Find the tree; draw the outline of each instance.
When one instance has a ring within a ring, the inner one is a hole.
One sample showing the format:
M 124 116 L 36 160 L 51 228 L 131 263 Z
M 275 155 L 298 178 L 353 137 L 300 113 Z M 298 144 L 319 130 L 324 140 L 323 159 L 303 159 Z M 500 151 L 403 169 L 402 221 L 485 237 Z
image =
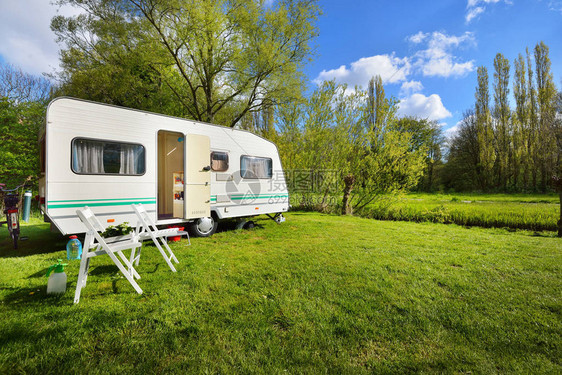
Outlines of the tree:
M 358 134 L 358 127 L 362 126 L 364 93 L 358 90 L 350 94 L 346 93 L 347 87 L 343 85 L 338 85 L 333 81 L 327 81 L 318 86 L 306 102 L 294 103 L 281 106 L 279 110 L 279 133 L 276 141 L 280 149 L 285 169 L 290 170 L 294 173 L 293 180 L 298 180 L 296 191 L 302 198 L 301 204 L 310 208 L 326 210 L 328 197 L 339 193 L 339 184 L 344 175 L 348 172 L 357 157 L 352 151 L 353 143 L 361 138 Z M 321 201 L 315 201 L 320 193 Z
M 475 114 L 476 118 L 479 159 L 477 170 L 479 184 L 481 189 L 486 189 L 490 187 L 492 172 L 495 160 L 495 155 L 493 145 L 493 132 L 491 124 L 491 116 L 489 106 L 488 75 L 486 67 L 482 66 L 477 68 L 477 77 L 478 83 L 475 95 L 476 100 L 475 107 Z
M 474 190 L 474 186 L 481 184 L 481 176 L 479 172 L 480 156 L 477 119 L 474 110 L 468 110 L 464 114 L 459 126 L 458 130 L 449 142 L 449 149 L 447 161 L 443 173 L 443 181 L 446 187 L 454 189 L 458 191 L 470 191 Z
M 39 130 L 44 122 L 46 105 L 51 91 L 51 84 L 46 78 L 25 73 L 17 67 L 6 64 L 0 64 L 0 181 L 10 186 L 19 185 L 29 178 L 37 177 L 39 173 L 39 146 L 37 140 Z
M 378 75 L 371 78 L 368 85 L 367 94 L 367 125 L 374 130 L 382 131 L 386 120 L 385 118 L 389 104 L 386 98 L 383 84 L 381 76 Z
M 302 198 L 301 204 L 312 209 L 328 210 L 328 198 L 342 197 L 341 213 L 348 214 L 359 212 L 386 194 L 393 194 L 415 187 L 423 173 L 428 152 L 427 146 L 415 136 L 414 126 L 407 128 L 397 124 L 395 100 L 379 95 L 381 127 L 373 127 L 371 122 L 374 106 L 369 104 L 368 93 L 358 88 L 349 91 L 345 85 L 337 85 L 333 80 L 320 84 L 306 102 L 289 104 L 278 107 L 276 118 L 278 127 L 276 139 L 285 169 L 293 175 L 292 191 Z
M 505 191 L 509 177 L 509 166 L 513 164 L 513 156 L 511 146 L 511 136 L 510 109 L 508 101 L 509 87 L 509 69 L 510 71 L 509 61 L 499 52 L 494 59 L 494 107 L 495 135 L 497 175 L 497 179 L 498 186 L 502 186 Z
M 539 148 L 539 161 L 541 176 L 541 183 L 540 187 L 542 191 L 546 191 L 547 184 L 550 180 L 555 168 L 557 146 L 556 143 L 555 124 L 556 116 L 556 97 L 557 93 L 552 74 L 550 70 L 551 64 L 549 57 L 549 48 L 542 42 L 536 45 L 534 53 L 536 69 L 537 95 L 538 111 L 540 139 Z
M 441 149 L 444 143 L 444 139 L 442 133 L 440 125 L 435 121 L 431 121 L 427 119 L 420 119 L 413 117 L 404 117 L 396 120 L 396 130 L 410 134 L 411 138 L 411 151 L 420 150 L 423 146 L 427 150 L 427 154 L 425 158 L 425 166 L 423 176 L 419 181 L 418 189 L 426 191 L 433 191 L 439 188 L 441 168 L 442 168 L 442 154 Z
M 317 33 L 314 24 L 319 12 L 315 0 L 282 0 L 271 4 L 263 1 L 247 0 L 104 0 L 60 0 L 59 3 L 81 6 L 87 14 L 74 17 L 56 16 L 52 22 L 52 28 L 66 47 L 62 54 L 64 72 L 61 77 L 65 87 L 80 89 L 83 85 L 97 89 L 101 86 L 88 80 L 98 80 L 90 72 L 103 72 L 102 82 L 103 92 L 93 92 L 108 101 L 133 102 L 137 107 L 154 106 L 161 100 L 171 110 L 196 120 L 234 126 L 249 112 L 257 111 L 263 106 L 278 105 L 295 99 L 301 91 L 303 65 L 311 56 L 311 43 Z M 122 72 L 124 83 L 130 83 L 123 90 L 112 84 L 112 77 L 119 77 Z M 77 91 L 84 96 L 89 95 L 88 91 Z M 144 90 L 132 92 L 131 87 Z
M 533 189 L 537 189 L 537 172 L 540 167 L 539 162 L 540 152 L 538 144 L 539 142 L 538 117 L 537 100 L 537 94 L 534 82 L 531 58 L 528 48 L 526 50 L 527 60 L 528 90 L 529 102 L 528 106 L 529 110 L 529 129 L 528 148 L 532 161 L 531 173 L 532 177 L 532 183 Z
M 18 185 L 22 183 L 29 177 L 36 177 L 39 173 L 39 146 L 37 140 L 37 134 L 44 120 L 45 110 L 45 106 L 43 102 L 24 102 L 16 103 L 6 98 L 0 98 L 0 181 L 10 186 Z
M 259 109 L 259 110 L 247 113 L 240 121 L 240 128 L 246 130 L 250 131 L 263 137 L 267 139 L 274 140 L 276 133 L 275 125 L 274 108 L 271 106 L 265 106 Z
M 48 100 L 52 88 L 49 80 L 43 77 L 35 76 L 24 72 L 20 69 L 12 65 L 0 63 L 0 98 L 6 98 L 14 102 L 43 101 Z
M 520 173 L 522 173 L 522 185 L 523 189 L 528 189 L 530 155 L 528 142 L 530 137 L 529 118 L 529 98 L 527 90 L 525 60 L 520 53 L 514 63 L 514 75 L 513 92 L 516 106 L 515 111 L 515 116 L 511 116 L 514 123 L 513 131 L 514 157 L 514 163 L 513 167 L 514 173 L 514 180 L 513 187 L 517 189 Z

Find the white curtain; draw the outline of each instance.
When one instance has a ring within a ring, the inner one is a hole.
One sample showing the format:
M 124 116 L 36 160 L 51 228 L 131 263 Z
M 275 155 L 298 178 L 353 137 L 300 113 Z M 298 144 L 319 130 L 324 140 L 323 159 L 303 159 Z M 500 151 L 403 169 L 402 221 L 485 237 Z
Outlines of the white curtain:
M 135 161 L 135 146 L 127 144 L 121 144 L 120 159 L 120 167 L 119 174 L 136 174 L 137 170 Z
M 73 169 L 76 173 L 95 174 L 104 173 L 103 158 L 103 152 L 104 148 L 103 143 L 92 141 L 79 140 L 79 141 L 74 142 L 73 159 Z
M 247 157 L 242 157 L 242 170 L 244 178 L 271 178 L 271 159 L 267 158 Z
M 144 151 L 144 147 L 140 145 L 122 144 L 107 142 L 87 140 L 82 140 L 73 141 L 72 160 L 72 168 L 74 172 L 85 174 L 93 174 L 116 173 L 126 175 L 136 175 L 143 174 L 145 170 Z M 104 168 L 104 150 L 106 154 L 106 165 Z M 119 171 L 115 170 L 119 165 Z

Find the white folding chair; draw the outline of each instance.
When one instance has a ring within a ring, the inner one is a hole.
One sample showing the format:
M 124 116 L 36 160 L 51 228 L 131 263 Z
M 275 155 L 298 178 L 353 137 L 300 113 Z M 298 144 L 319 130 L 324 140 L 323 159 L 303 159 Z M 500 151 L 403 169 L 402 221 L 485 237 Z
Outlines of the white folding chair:
M 170 268 L 173 272 L 177 272 L 171 261 L 179 262 L 167 243 L 167 237 L 176 236 L 187 235 L 189 245 L 191 244 L 188 233 L 181 231 L 177 228 L 162 229 L 158 229 L 146 210 L 141 204 L 133 204 L 132 206 L 138 218 L 136 234 L 136 239 L 142 241 L 150 238 L 154 243 Z M 131 254 L 130 262 L 138 265 L 140 258 L 140 250 L 139 253 L 136 257 L 133 251 Z
M 142 243 L 138 242 L 134 236 L 130 234 L 125 236 L 110 237 L 106 238 L 102 237 L 99 232 L 103 232 L 105 228 L 96 217 L 90 208 L 86 207 L 76 212 L 80 219 L 87 229 L 77 282 L 74 303 L 78 303 L 80 299 L 81 289 L 85 287 L 88 275 L 89 264 L 91 258 L 100 255 L 107 254 L 113 261 L 122 273 L 131 284 L 137 293 L 142 294 L 142 290 L 134 279 L 140 279 L 140 276 L 129 261 L 123 254 L 123 250 L 131 249 L 133 254 L 135 249 L 141 247 Z M 119 259 L 115 254 L 119 254 Z M 125 263 L 125 267 L 121 262 Z

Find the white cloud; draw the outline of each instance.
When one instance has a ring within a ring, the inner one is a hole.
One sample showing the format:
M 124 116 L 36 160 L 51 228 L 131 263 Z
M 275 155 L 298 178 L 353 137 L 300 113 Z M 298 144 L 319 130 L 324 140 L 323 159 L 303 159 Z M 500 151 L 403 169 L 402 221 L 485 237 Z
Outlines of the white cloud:
M 561 13 L 562 15 L 562 1 L 558 0 L 550 0 L 548 4 L 549 10 Z
M 475 18 L 479 15 L 484 12 L 485 8 L 483 7 L 475 7 L 468 10 L 466 15 L 465 18 L 466 23 L 469 23 Z
M 385 84 L 405 81 L 410 72 L 411 66 L 408 58 L 398 58 L 393 54 L 387 55 L 377 55 L 369 57 L 363 57 L 356 61 L 351 63 L 349 68 L 343 65 L 336 69 L 328 70 L 323 70 L 314 81 L 317 84 L 323 81 L 335 79 L 337 83 L 345 83 L 352 88 L 356 85 L 365 87 L 370 79 L 374 76 L 379 75 Z
M 422 94 L 417 93 L 400 100 L 399 105 L 398 114 L 402 116 L 414 116 L 431 120 L 439 120 L 453 116 L 444 106 L 439 95 L 433 94 L 427 97 Z
M 407 38 L 410 41 L 416 44 L 418 44 L 425 40 L 429 34 L 430 33 L 424 33 L 421 31 L 418 32 L 418 33 L 411 36 Z
M 404 82 L 401 86 L 400 92 L 400 96 L 404 97 L 420 91 L 424 88 L 421 82 L 412 80 L 413 81 L 408 81 Z
M 59 66 L 59 47 L 55 41 L 55 35 L 50 29 L 50 22 L 53 16 L 60 14 L 67 16 L 75 15 L 79 13 L 78 9 L 68 6 L 60 8 L 45 0 L 21 0 L 17 1 L 0 1 L 0 54 L 6 62 L 14 65 L 31 74 L 40 74 L 44 72 L 51 72 Z
M 502 1 L 509 5 L 513 4 L 511 0 L 468 0 L 466 10 L 467 8 L 467 12 L 465 15 L 465 21 L 468 25 L 472 20 L 476 18 L 486 10 L 486 6 L 484 5 L 490 4 L 494 4 Z
M 474 69 L 474 61 L 461 61 L 452 54 L 452 50 L 465 45 L 475 44 L 474 34 L 467 32 L 458 36 L 446 34 L 442 32 L 424 33 L 420 31 L 416 34 L 409 36 L 407 40 L 417 45 L 425 47 L 410 57 L 397 57 L 395 53 L 365 57 L 351 63 L 350 66 L 342 65 L 338 69 L 324 70 L 312 81 L 318 84 L 323 81 L 335 79 L 337 83 L 345 83 L 352 88 L 356 85 L 365 87 L 372 76 L 380 75 L 384 83 L 398 83 L 407 81 L 410 74 L 415 70 L 421 72 L 424 76 L 437 77 L 463 76 Z
M 475 44 L 475 39 L 473 33 L 467 32 L 459 36 L 449 35 L 441 32 L 425 33 L 419 32 L 406 39 L 416 44 L 420 44 L 425 43 L 427 48 L 416 52 L 412 58 L 413 66 L 421 71 L 424 76 L 436 76 L 441 77 L 462 76 L 474 70 L 474 61 L 459 62 L 457 58 L 452 54 L 452 50 L 463 45 Z
M 455 125 L 447 129 L 443 132 L 446 138 L 449 139 L 453 138 L 458 132 L 459 130 L 459 126 L 457 122 L 457 125 Z

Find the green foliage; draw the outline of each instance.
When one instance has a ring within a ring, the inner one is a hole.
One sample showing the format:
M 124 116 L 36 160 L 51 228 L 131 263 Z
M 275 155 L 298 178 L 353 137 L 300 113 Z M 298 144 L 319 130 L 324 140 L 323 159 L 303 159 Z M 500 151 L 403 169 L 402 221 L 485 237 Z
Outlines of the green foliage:
M 551 190 L 550 181 L 551 177 L 562 169 L 561 158 L 562 111 L 556 105 L 557 91 L 552 77 L 548 46 L 541 42 L 534 48 L 534 68 L 531 54 L 528 49 L 526 62 L 521 53 L 514 62 L 513 95 L 516 107 L 513 114 L 509 104 L 509 61 L 499 52 L 494 60 L 494 106 L 491 112 L 489 108 L 488 77 L 487 69 L 483 66 L 478 68 L 478 81 L 475 96 L 475 112 L 468 111 L 460 126 L 461 130 L 451 141 L 449 157 L 444 173 L 445 186 L 465 191 L 546 192 Z
M 108 257 L 94 257 L 90 263 L 90 273 L 79 304 L 72 303 L 79 264 L 76 260 L 65 269 L 70 287 L 62 297 L 46 296 L 45 269 L 57 259 L 65 257 L 65 240 L 50 232 L 47 223 L 35 222 L 21 228 L 29 240 L 21 243 L 23 252 L 0 256 L 0 345 L 0 373 L 58 373 L 244 373 L 259 374 L 302 373 L 375 374 L 396 373 L 560 373 L 562 253 L 559 239 L 547 235 L 535 236 L 531 232 L 459 227 L 452 225 L 381 222 L 361 218 L 301 213 L 287 213 L 287 221 L 280 226 L 268 219 L 258 221 L 263 228 L 250 231 L 224 231 L 211 238 L 194 238 L 190 247 L 183 241 L 170 244 L 179 261 L 177 273 L 170 272 L 156 248 L 145 243 L 138 269 L 143 295 L 137 295 Z M 0 227 L 0 246 L 4 247 L 7 230 Z
M 0 182 L 6 183 L 10 187 L 21 184 L 29 177 L 36 177 L 39 173 L 39 150 L 38 133 L 44 121 L 45 109 L 45 105 L 41 102 L 24 102 L 16 103 L 11 101 L 6 98 L 0 98 Z
M 442 162 L 442 153 L 441 148 L 444 143 L 444 138 L 442 134 L 441 127 L 436 121 L 430 121 L 426 119 L 420 119 L 412 117 L 405 117 L 397 120 L 396 127 L 400 132 L 405 132 L 411 134 L 411 150 L 414 151 L 424 148 L 428 151 L 425 157 L 425 167 L 423 172 L 423 176 L 420 180 L 417 189 L 423 191 L 434 191 L 440 188 L 443 163 Z
M 124 222 L 116 226 L 111 226 L 113 225 L 108 226 L 105 231 L 100 235 L 103 237 L 108 237 L 123 236 L 128 234 L 132 232 L 133 228 L 127 224 L 129 224 L 128 222 Z
M 479 158 L 476 172 L 479 177 L 479 188 L 484 189 L 491 185 L 493 168 L 496 157 L 494 150 L 494 140 L 491 113 L 489 107 L 488 74 L 486 67 L 482 66 L 478 68 L 478 84 L 475 95 L 476 98 L 475 107 L 478 153 Z
M 512 140 L 513 132 L 511 129 L 511 112 L 508 101 L 509 87 L 509 69 L 510 71 L 509 61 L 499 52 L 494 59 L 494 108 L 493 110 L 495 122 L 494 135 L 494 141 L 497 161 L 495 167 L 496 185 L 501 186 L 506 190 L 509 177 L 509 173 L 510 165 L 514 165 Z
M 72 17 L 57 16 L 52 21 L 51 27 L 66 46 L 62 53 L 63 80 L 63 92 L 89 99 L 179 115 L 202 121 L 234 126 L 249 112 L 297 98 L 302 90 L 302 67 L 310 58 L 312 41 L 316 34 L 315 22 L 319 12 L 316 1 L 302 0 L 283 0 L 272 3 L 250 0 L 225 1 L 186 0 L 129 0 L 99 1 L 59 0 L 61 4 L 79 5 L 86 13 Z
M 302 196 L 307 207 L 327 210 L 327 197 L 342 194 L 344 176 L 353 175 L 355 181 L 348 201 L 357 212 L 383 194 L 399 192 L 413 188 L 418 182 L 423 173 L 428 152 L 425 136 L 420 134 L 418 130 L 425 127 L 416 121 L 416 126 L 397 121 L 396 114 L 396 104 L 393 99 L 381 98 L 368 100 L 368 95 L 359 88 L 351 90 L 344 85 L 337 85 L 331 81 L 322 83 L 313 93 L 307 102 L 283 106 L 279 110 L 279 133 L 274 140 L 278 143 L 285 170 L 308 171 L 311 177 L 310 182 L 314 182 L 316 177 L 320 177 L 321 184 L 307 186 L 308 190 Z M 321 198 L 315 202 L 311 197 L 319 193 Z M 378 120 L 374 122 L 372 111 L 378 113 Z

